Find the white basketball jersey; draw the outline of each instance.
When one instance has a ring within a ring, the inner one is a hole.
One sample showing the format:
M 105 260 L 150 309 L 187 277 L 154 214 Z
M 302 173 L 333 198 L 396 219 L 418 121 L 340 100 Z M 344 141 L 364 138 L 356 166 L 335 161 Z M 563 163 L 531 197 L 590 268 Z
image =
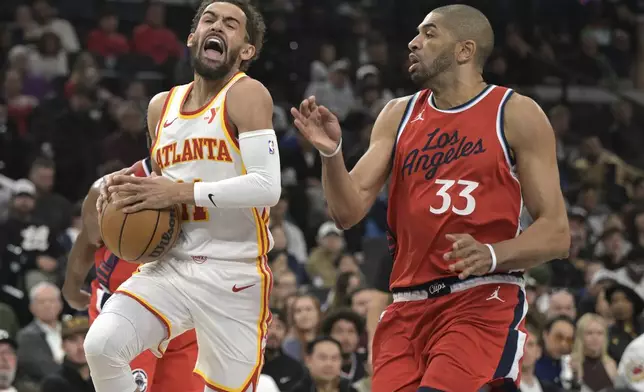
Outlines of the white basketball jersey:
M 171 88 L 156 130 L 156 141 L 151 151 L 151 155 L 161 169 L 163 175 L 175 181 L 186 182 L 215 182 L 245 174 L 245 168 L 243 164 L 238 141 L 226 116 L 226 95 L 231 86 L 246 75 L 240 72 L 230 80 L 212 100 L 196 112 L 186 112 L 182 109 L 192 88 L 192 83 Z M 262 206 L 251 208 L 208 208 L 186 205 L 182 207 L 182 233 L 170 255 L 180 259 L 192 259 L 198 262 L 204 261 L 208 258 L 225 260 L 252 259 L 266 254 L 273 247 L 273 240 L 268 228 L 269 208 Z

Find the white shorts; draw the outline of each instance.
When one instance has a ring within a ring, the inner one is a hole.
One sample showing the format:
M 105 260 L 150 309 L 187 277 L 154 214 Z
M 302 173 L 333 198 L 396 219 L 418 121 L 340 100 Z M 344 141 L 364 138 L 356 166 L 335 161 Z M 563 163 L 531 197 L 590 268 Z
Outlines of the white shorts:
M 171 339 L 190 329 L 195 329 L 198 343 L 198 357 L 194 372 L 202 377 L 211 389 L 227 391 L 246 391 L 251 384 L 254 390 L 263 364 L 263 354 L 268 324 L 270 320 L 269 299 L 272 283 L 272 275 L 267 263 L 267 258 L 263 256 L 255 260 L 245 261 L 226 261 L 210 259 L 202 263 L 174 259 L 168 259 L 142 265 L 137 272 L 117 289 L 117 293 L 122 293 L 135 299 L 152 312 L 164 323 L 168 331 L 167 339 L 161 342 L 157 350 L 153 350 L 154 355 L 161 356 Z

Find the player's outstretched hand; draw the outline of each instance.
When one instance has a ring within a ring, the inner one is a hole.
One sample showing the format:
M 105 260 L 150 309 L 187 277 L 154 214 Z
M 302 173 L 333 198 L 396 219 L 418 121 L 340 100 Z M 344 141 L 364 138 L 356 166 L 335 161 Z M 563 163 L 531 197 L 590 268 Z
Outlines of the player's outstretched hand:
M 97 199 L 96 206 L 98 212 L 100 217 L 100 215 L 110 199 L 110 195 L 109 188 L 113 183 L 114 176 L 124 175 L 131 175 L 133 172 L 132 168 L 125 168 L 110 174 L 106 175 L 103 179 L 99 188 L 99 195 Z
M 457 261 L 449 266 L 450 271 L 458 273 L 461 280 L 465 279 L 470 276 L 481 276 L 489 273 L 492 266 L 492 256 L 488 246 L 477 241 L 470 234 L 449 234 L 445 237 L 452 242 L 452 251 L 445 253 L 443 258 L 447 261 Z
M 116 209 L 123 209 L 123 213 L 132 213 L 147 209 L 162 209 L 174 205 L 179 192 L 178 187 L 179 184 L 165 177 L 156 175 L 154 172 L 150 177 L 138 177 L 126 175 L 121 175 L 115 176 L 112 180 L 112 184 L 108 189 L 109 192 L 117 195 L 114 200 Z
M 328 155 L 332 154 L 336 149 L 341 138 L 341 129 L 337 117 L 330 112 L 326 107 L 317 105 L 315 97 L 311 97 L 304 99 L 300 105 L 299 110 L 295 108 L 291 108 L 291 113 L 294 118 L 294 124 L 298 129 L 313 146 L 321 152 Z

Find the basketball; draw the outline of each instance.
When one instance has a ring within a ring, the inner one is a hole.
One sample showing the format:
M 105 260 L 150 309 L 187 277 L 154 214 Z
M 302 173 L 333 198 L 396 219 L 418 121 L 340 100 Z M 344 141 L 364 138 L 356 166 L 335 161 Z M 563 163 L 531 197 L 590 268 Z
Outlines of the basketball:
M 168 252 L 173 246 L 177 239 L 181 226 L 179 206 L 175 206 L 160 210 L 143 210 L 135 213 L 127 214 L 115 208 L 115 204 L 110 201 L 104 209 L 100 217 L 99 225 L 102 239 L 106 247 L 115 255 L 121 259 L 135 263 L 144 263 L 156 260 Z

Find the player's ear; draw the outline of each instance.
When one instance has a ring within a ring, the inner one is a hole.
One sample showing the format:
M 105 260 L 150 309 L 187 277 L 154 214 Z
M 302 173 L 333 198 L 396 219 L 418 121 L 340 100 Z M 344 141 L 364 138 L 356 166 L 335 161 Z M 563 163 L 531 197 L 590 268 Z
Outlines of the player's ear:
M 190 33 L 187 39 L 187 45 L 189 48 L 193 46 L 195 44 L 194 39 L 194 33 Z
M 248 61 L 252 59 L 255 55 L 256 51 L 256 47 L 250 44 L 245 44 L 241 51 L 240 55 L 242 60 L 244 61 Z
M 456 47 L 456 59 L 457 63 L 462 64 L 469 62 L 474 60 L 475 53 L 477 48 L 475 42 L 472 40 L 466 40 L 458 43 Z

